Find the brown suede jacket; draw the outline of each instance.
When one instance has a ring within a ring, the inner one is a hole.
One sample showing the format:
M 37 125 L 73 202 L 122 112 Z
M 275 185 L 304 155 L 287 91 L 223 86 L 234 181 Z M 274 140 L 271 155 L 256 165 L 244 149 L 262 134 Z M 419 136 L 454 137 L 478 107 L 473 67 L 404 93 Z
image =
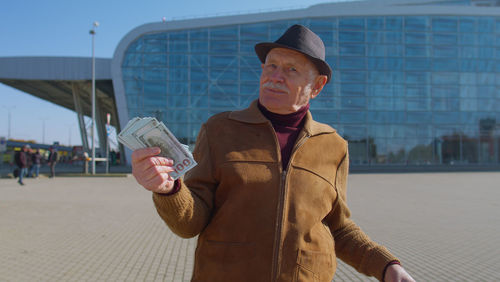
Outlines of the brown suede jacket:
M 153 199 L 159 214 L 174 233 L 186 238 L 199 235 L 192 281 L 331 281 L 335 273 L 337 256 L 361 272 L 381 280 L 384 267 L 391 261 L 397 260 L 387 249 L 371 241 L 349 217 L 350 213 L 346 203 L 346 185 L 349 163 L 346 142 L 330 126 L 313 121 L 311 114 L 307 113 L 304 127 L 298 137 L 287 169 L 282 169 L 279 144 L 271 124 L 260 112 L 255 101 L 248 109 L 217 114 L 202 125 L 193 155 L 199 164 L 185 175 L 179 191 L 171 195 L 153 194 Z

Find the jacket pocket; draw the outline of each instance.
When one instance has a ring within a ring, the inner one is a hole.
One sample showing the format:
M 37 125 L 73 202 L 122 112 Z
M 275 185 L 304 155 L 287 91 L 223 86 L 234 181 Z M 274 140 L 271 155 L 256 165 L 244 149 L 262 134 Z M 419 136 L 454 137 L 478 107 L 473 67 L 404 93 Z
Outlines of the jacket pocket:
M 301 282 L 308 282 L 312 281 L 316 282 L 325 281 L 332 281 L 335 269 L 333 258 L 333 254 L 324 252 L 312 251 L 304 250 L 299 248 L 297 258 L 297 264 L 294 281 Z

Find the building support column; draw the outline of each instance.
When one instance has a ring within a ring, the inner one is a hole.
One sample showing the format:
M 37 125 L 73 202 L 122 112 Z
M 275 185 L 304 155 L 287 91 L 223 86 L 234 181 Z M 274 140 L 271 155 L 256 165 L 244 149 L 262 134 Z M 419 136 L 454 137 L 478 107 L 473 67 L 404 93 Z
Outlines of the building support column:
M 106 157 L 106 153 L 107 135 L 105 124 L 106 124 L 106 119 L 105 121 L 106 114 L 100 106 L 100 102 L 99 95 L 97 95 L 97 89 L 96 91 L 96 101 L 95 99 L 96 107 L 96 127 L 95 127 L 97 132 L 99 144 L 99 149 L 100 157 L 102 158 Z
M 89 146 L 88 141 L 88 137 L 86 128 L 84 120 L 84 115 L 82 110 L 81 103 L 80 89 L 77 83 L 76 82 L 72 82 L 72 91 L 75 109 L 77 116 L 80 132 L 80 134 L 82 141 L 83 150 L 88 153 L 90 149 Z

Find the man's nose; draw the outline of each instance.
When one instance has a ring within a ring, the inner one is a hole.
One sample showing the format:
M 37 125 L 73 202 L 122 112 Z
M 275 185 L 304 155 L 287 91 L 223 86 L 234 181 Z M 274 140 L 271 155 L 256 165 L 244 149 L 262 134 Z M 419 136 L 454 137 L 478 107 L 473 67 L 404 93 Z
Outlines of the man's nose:
M 284 80 L 284 73 L 281 67 L 276 67 L 278 68 L 274 69 L 270 76 L 271 80 L 277 82 L 283 82 Z

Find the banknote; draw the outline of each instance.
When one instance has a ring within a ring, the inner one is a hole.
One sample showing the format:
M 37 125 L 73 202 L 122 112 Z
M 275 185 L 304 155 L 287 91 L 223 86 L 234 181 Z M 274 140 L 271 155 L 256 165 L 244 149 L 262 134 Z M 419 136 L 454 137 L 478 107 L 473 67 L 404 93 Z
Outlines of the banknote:
M 180 143 L 170 130 L 166 127 L 164 123 L 159 121 L 155 118 L 145 117 L 147 118 L 135 118 L 129 121 L 123 130 L 118 135 L 118 141 L 132 150 L 149 147 L 159 147 L 161 150 L 160 156 L 166 157 L 174 161 L 174 171 L 169 174 L 176 180 L 197 164 L 189 150 L 189 146 Z

